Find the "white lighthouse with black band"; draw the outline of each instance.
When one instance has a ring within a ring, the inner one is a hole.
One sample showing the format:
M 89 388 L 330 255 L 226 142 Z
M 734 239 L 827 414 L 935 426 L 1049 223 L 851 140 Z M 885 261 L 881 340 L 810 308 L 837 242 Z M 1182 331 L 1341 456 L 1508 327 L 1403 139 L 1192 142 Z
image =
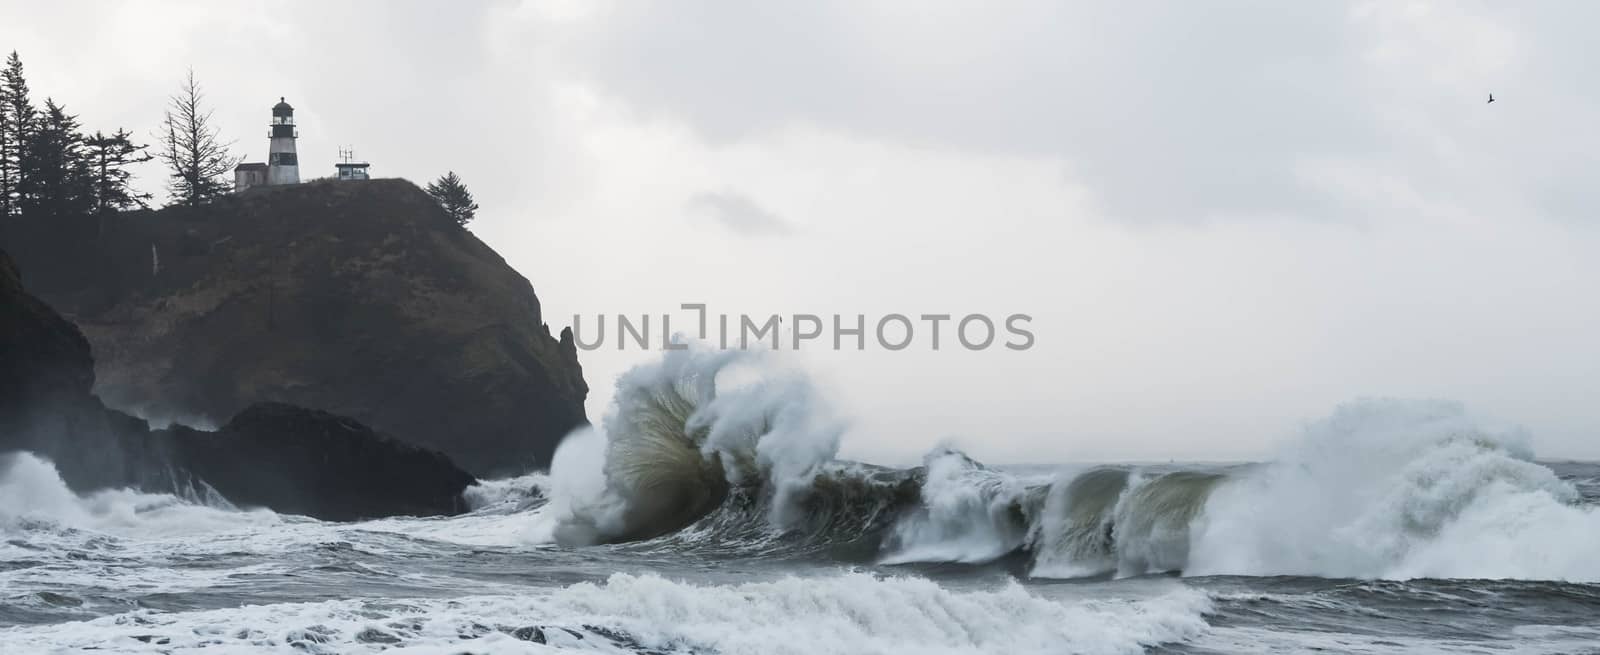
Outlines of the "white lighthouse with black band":
M 280 101 L 272 109 L 269 155 L 267 163 L 267 185 L 297 184 L 300 182 L 296 149 L 296 140 L 298 136 L 295 126 L 292 107 L 280 96 Z

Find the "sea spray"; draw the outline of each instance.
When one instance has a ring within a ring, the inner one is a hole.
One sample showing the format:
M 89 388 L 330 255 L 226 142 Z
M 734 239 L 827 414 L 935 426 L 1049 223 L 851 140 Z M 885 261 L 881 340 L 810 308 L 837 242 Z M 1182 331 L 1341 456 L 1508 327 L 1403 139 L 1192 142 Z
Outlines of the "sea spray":
M 1457 402 L 1384 400 L 1357 401 L 1340 407 L 1328 418 L 1310 425 L 1301 439 L 1289 446 L 1277 459 L 1223 484 L 1212 496 L 1194 530 L 1193 552 L 1185 569 L 1188 574 L 1307 575 L 1334 577 L 1517 577 L 1535 579 L 1600 580 L 1600 561 L 1592 557 L 1592 546 L 1600 537 L 1600 515 L 1593 506 L 1579 506 L 1577 489 L 1534 461 L 1526 432 L 1473 418 Z
M 833 461 L 841 425 L 818 404 L 805 381 L 760 354 L 693 349 L 673 352 L 620 378 L 616 403 L 600 429 L 579 430 L 560 447 L 550 478 L 550 501 L 534 519 L 536 540 L 572 545 L 634 541 L 668 536 L 674 544 L 768 553 L 825 551 L 854 562 L 874 548 L 867 560 L 887 564 L 930 562 L 984 563 L 1022 553 L 1034 577 L 1131 576 L 1155 573 L 1378 577 L 1506 575 L 1587 581 L 1600 576 L 1580 545 L 1600 534 L 1600 521 L 1593 508 L 1575 505 L 1577 490 L 1532 459 L 1524 433 L 1474 421 L 1454 402 L 1379 400 L 1352 402 L 1316 423 L 1269 464 L 1198 467 L 1150 466 L 1077 467 L 1050 480 L 987 467 L 950 448 L 935 449 L 920 468 L 896 471 Z
M 882 563 L 891 564 L 917 562 L 988 562 L 1004 556 L 1020 547 L 1027 535 L 1033 512 L 1025 497 L 1029 488 L 1014 476 L 987 468 L 959 451 L 949 448 L 938 448 L 925 458 L 926 477 L 921 489 L 921 504 L 900 516 L 887 543 Z
M 266 509 L 240 510 L 214 492 L 190 494 L 186 497 L 163 493 L 147 493 L 129 489 L 107 489 L 84 494 L 76 493 L 66 485 L 53 463 L 28 452 L 0 454 L 0 532 L 43 523 L 70 530 L 87 530 L 114 535 L 149 538 L 214 532 L 281 522 L 280 516 Z M 205 504 L 208 498 L 216 504 Z
M 547 501 L 547 491 L 550 486 L 549 474 L 540 471 L 513 477 L 479 481 L 466 489 L 462 495 L 473 512 L 494 511 L 500 513 L 523 511 L 535 508 Z
M 559 540 L 569 544 L 587 544 L 599 542 L 602 534 L 621 532 L 620 513 L 621 499 L 607 493 L 605 465 L 606 457 L 606 440 L 595 427 L 583 427 L 569 434 L 555 450 L 549 475 L 549 500 L 532 518 L 533 526 L 529 533 L 535 543 L 552 543 Z
M 780 368 L 765 353 L 711 350 L 697 347 L 666 353 L 659 361 L 635 368 L 619 378 L 614 403 L 598 432 L 578 431 L 560 446 L 551 470 L 553 500 L 541 520 L 550 523 L 549 537 L 562 544 L 575 545 L 646 539 L 679 530 L 711 512 L 727 498 L 732 487 L 746 488 L 770 498 L 770 520 L 779 525 L 796 519 L 796 494 L 808 490 L 815 473 L 835 455 L 842 426 L 821 408 L 805 379 Z
M 792 498 L 780 503 L 773 479 L 782 465 L 759 448 L 785 425 L 801 436 L 830 421 L 736 419 L 743 405 L 703 413 L 707 396 L 697 396 L 681 434 L 700 434 L 688 451 L 728 486 L 725 499 L 687 526 L 629 545 L 565 549 L 551 543 L 558 516 L 606 516 L 601 500 L 624 501 L 607 483 L 608 436 L 603 428 L 579 431 L 561 445 L 554 472 L 483 483 L 469 493 L 470 515 L 339 523 L 205 505 L 202 498 L 132 492 L 73 494 L 48 462 L 28 455 L 0 458 L 0 583 L 0 652 L 282 652 L 549 652 L 553 648 L 595 652 L 1128 653 L 1170 651 L 1583 652 L 1593 641 L 1593 585 L 1542 580 L 1596 580 L 1591 546 L 1600 537 L 1593 493 L 1577 493 L 1600 478 L 1600 466 L 1534 463 L 1521 433 L 1474 420 L 1452 404 L 1369 401 L 1346 406 L 1311 426 L 1271 464 L 988 467 L 951 448 L 936 449 L 919 468 L 899 469 L 828 459 L 791 477 Z M 805 409 L 803 398 L 752 372 L 741 381 L 733 363 L 718 370 L 714 399 Z M 1103 580 L 1055 585 L 1006 575 L 1031 556 L 1030 578 L 1102 576 Z M 1514 578 L 1525 580 L 1344 581 L 1316 576 Z M 1175 579 L 1139 573 L 1171 570 L 1265 576 Z M 877 566 L 917 561 L 969 562 L 973 565 Z M 708 448 L 711 426 L 731 430 Z M 796 462 L 821 457 L 799 447 Z
M 774 353 L 754 353 L 722 363 L 731 384 L 712 390 L 710 399 L 692 415 L 688 429 L 705 432 L 701 455 L 724 462 L 726 481 L 745 488 L 764 486 L 770 496 L 771 522 L 782 527 L 798 521 L 798 504 L 812 488 L 812 482 L 822 466 L 834 460 L 845 425 L 818 396 L 807 377 L 795 370 L 783 368 Z

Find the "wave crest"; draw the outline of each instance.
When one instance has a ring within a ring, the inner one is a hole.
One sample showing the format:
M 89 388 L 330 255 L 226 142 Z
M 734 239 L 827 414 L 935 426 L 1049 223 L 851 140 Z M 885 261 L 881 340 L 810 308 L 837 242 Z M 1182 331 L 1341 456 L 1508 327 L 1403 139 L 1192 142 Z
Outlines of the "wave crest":
M 761 354 L 691 350 L 668 353 L 660 362 L 633 370 L 619 381 L 616 404 L 601 429 L 581 432 L 562 445 L 550 477 L 552 500 L 542 515 L 549 539 L 568 545 L 657 540 L 656 546 L 714 548 L 754 555 L 826 556 L 881 563 L 1021 561 L 1029 574 L 1037 577 L 1124 576 L 1163 572 L 1377 578 L 1425 576 L 1600 580 L 1600 564 L 1590 562 L 1586 545 L 1600 538 L 1600 510 L 1582 503 L 1577 488 L 1534 460 L 1523 432 L 1475 421 L 1459 404 L 1435 401 L 1367 400 L 1350 403 L 1312 425 L 1270 463 L 1232 466 L 1105 466 L 1046 476 L 986 466 L 950 447 L 933 450 L 918 469 L 896 470 L 834 460 L 841 425 L 823 410 L 803 378 L 775 371 Z
M 725 504 L 734 489 L 768 498 L 769 519 L 777 525 L 797 520 L 805 514 L 795 509 L 799 494 L 809 493 L 815 474 L 834 457 L 842 427 L 821 411 L 805 378 L 783 373 L 758 353 L 693 349 L 669 352 L 657 363 L 636 368 L 619 378 L 615 403 L 600 432 L 578 435 L 574 448 L 587 449 L 590 455 L 557 456 L 550 475 L 556 480 L 569 480 L 566 497 L 555 500 L 559 512 L 551 536 L 562 544 L 612 543 L 648 539 L 681 530 Z M 604 442 L 603 457 L 593 457 L 595 438 Z

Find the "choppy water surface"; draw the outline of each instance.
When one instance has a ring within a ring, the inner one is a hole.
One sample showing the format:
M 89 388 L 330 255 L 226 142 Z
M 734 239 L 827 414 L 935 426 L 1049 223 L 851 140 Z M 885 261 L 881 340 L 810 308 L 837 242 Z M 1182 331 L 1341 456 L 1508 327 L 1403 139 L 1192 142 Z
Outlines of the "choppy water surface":
M 80 498 L 65 490 L 46 462 L 14 457 L 4 478 L 4 543 L 0 550 L 0 652 L 368 652 L 541 652 L 557 648 L 608 652 L 801 653 L 835 652 L 1174 653 L 1299 652 L 1600 652 L 1600 585 L 1575 581 L 1446 579 L 1368 580 L 1300 576 L 1197 576 L 1092 574 L 1068 580 L 1030 576 L 1030 562 L 1014 553 L 981 563 L 839 561 L 818 549 L 746 543 L 744 549 L 714 542 L 715 533 L 626 544 L 566 547 L 529 540 L 539 501 L 504 500 L 461 518 L 334 524 L 264 512 L 215 508 L 171 497 L 112 491 Z M 1600 465 L 1552 464 L 1561 478 L 1594 490 Z M 1574 511 L 1594 511 L 1592 492 Z
M 777 381 L 718 390 L 714 382 L 729 359 L 689 353 L 631 373 L 620 382 L 618 408 L 601 429 L 575 435 L 564 444 L 550 473 L 485 483 L 467 493 L 476 510 L 460 517 L 336 524 L 236 507 L 206 492 L 183 498 L 121 490 L 78 495 L 65 488 L 51 464 L 27 454 L 0 455 L 0 653 L 100 652 L 155 653 L 532 653 L 568 650 L 614 653 L 1207 653 L 1354 652 L 1600 653 L 1600 464 L 1535 461 L 1522 433 L 1476 422 L 1450 402 L 1365 401 L 1345 406 L 1307 429 L 1268 464 L 987 467 L 952 449 L 937 449 L 916 469 L 888 469 L 835 460 L 839 427 L 811 407 L 804 381 Z

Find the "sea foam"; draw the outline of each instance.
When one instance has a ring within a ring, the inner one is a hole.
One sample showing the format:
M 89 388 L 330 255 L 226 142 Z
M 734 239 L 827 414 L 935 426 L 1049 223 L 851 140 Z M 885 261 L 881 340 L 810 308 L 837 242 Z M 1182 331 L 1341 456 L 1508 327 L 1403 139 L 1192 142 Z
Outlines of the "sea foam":
M 953 591 L 926 580 L 851 573 L 817 578 L 791 578 L 729 585 L 692 585 L 651 575 L 614 574 L 604 583 L 585 583 L 517 596 L 479 596 L 449 599 L 390 599 L 266 605 L 181 613 L 142 610 L 93 620 L 0 631 L 0 652 L 33 652 L 92 648 L 111 653 L 259 653 L 294 648 L 313 653 L 387 652 L 444 654 L 461 652 L 538 653 L 559 649 L 619 653 L 647 649 L 761 655 L 953 653 L 1142 653 L 1147 646 L 1193 638 L 1207 630 L 1203 615 L 1213 607 L 1206 593 L 1173 583 L 1166 593 L 1138 600 L 1055 600 L 1042 598 L 1013 583 L 994 590 Z

